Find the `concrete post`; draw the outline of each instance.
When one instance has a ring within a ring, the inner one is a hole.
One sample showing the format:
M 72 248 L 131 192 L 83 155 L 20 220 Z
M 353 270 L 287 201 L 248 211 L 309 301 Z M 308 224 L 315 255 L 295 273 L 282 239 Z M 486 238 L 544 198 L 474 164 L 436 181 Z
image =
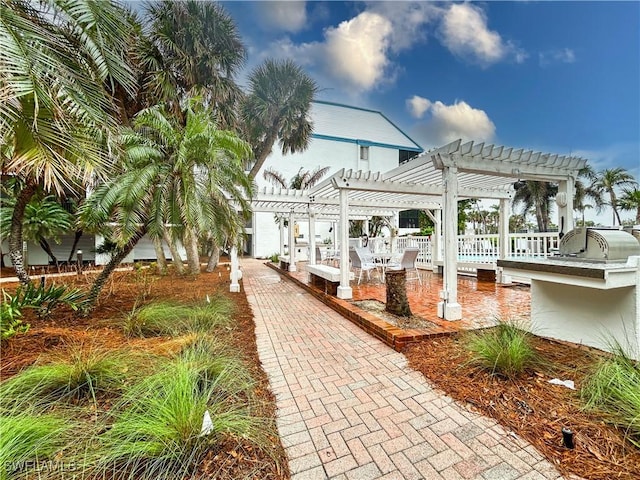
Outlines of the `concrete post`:
M 558 193 L 556 197 L 556 203 L 558 207 L 558 224 L 559 232 L 565 234 L 569 231 L 574 229 L 573 214 L 573 210 L 575 190 L 575 181 L 572 177 L 568 177 L 567 180 L 560 181 L 558 187 Z
M 235 293 L 240 292 L 239 277 L 239 265 L 237 248 L 235 245 L 231 247 L 230 255 L 231 265 L 231 279 L 230 292 Z
M 280 255 L 284 255 L 285 249 L 284 245 L 285 245 L 284 223 L 284 219 L 282 215 L 279 215 L 279 219 L 280 239 Z
M 349 264 L 349 230 L 348 207 L 348 190 L 342 188 L 340 191 L 340 252 L 340 284 L 337 289 L 337 297 L 343 299 L 348 299 L 352 298 L 352 289 L 349 283 L 349 275 L 350 271 Z
M 440 293 L 441 300 L 438 304 L 438 316 L 447 320 L 458 320 L 462 317 L 461 306 L 458 302 L 457 295 L 457 235 L 458 213 L 457 207 L 458 197 L 458 187 L 457 168 L 453 167 L 444 167 L 442 174 L 444 191 L 443 197 L 444 211 L 444 266 L 443 289 Z
M 320 259 L 316 259 L 316 250 L 315 217 L 315 210 L 310 207 L 308 211 L 309 219 L 309 265 L 315 265 Z
M 294 213 L 292 210 L 289 215 L 289 271 L 293 272 L 297 271 L 296 267 L 295 250 L 296 250 L 295 245 L 295 222 Z

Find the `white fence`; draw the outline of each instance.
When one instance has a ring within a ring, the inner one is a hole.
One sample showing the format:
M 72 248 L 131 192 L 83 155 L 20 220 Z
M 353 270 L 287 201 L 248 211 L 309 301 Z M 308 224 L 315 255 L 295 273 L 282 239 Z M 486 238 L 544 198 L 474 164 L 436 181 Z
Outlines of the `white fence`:
M 559 247 L 559 238 L 557 232 L 546 232 L 544 233 L 515 233 L 509 234 L 509 242 L 506 258 L 545 258 L 557 252 Z M 486 235 L 459 235 L 457 241 L 458 261 L 462 263 L 481 263 L 494 264 L 499 257 L 500 247 L 500 240 L 498 234 L 488 234 Z M 407 237 L 396 237 L 394 246 L 391 239 L 387 237 L 369 238 L 367 247 L 373 252 L 380 252 L 396 250 L 401 251 L 409 247 L 415 247 L 419 248 L 418 264 L 431 264 L 433 252 L 431 237 L 409 236 Z M 351 238 L 349 246 L 362 246 L 362 238 Z M 441 250 L 440 259 L 443 258 L 443 244 L 441 241 Z

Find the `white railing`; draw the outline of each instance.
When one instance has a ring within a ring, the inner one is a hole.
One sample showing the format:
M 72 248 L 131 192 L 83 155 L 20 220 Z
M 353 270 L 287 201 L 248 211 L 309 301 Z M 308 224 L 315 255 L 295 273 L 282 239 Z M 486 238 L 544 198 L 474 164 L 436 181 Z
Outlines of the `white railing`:
M 552 255 L 558 251 L 559 245 L 558 232 L 547 232 L 543 233 L 510 233 L 507 258 L 544 258 Z M 457 241 L 458 262 L 494 264 L 499 257 L 500 247 L 500 242 L 498 234 L 486 234 L 482 235 L 459 235 Z M 430 264 L 432 256 L 432 244 L 431 237 L 409 236 L 409 237 L 396 237 L 394 247 L 398 252 L 410 247 L 418 247 L 420 252 L 418 258 L 418 264 Z M 391 239 L 387 237 L 378 237 L 368 239 L 368 248 L 373 252 L 383 252 L 392 250 Z M 350 239 L 350 245 L 362 246 L 361 239 L 355 238 Z M 441 252 L 440 258 L 444 257 Z

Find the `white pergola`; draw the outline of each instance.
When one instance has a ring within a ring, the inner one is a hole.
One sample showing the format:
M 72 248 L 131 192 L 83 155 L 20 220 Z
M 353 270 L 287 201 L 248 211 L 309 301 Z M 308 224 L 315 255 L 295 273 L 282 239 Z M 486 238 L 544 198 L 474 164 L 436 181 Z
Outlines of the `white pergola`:
M 557 182 L 559 186 L 557 198 L 559 224 L 566 232 L 573 228 L 573 201 L 576 177 L 587 161 L 581 158 L 536 152 L 458 140 L 442 147 L 422 154 L 416 158 L 385 173 L 347 170 L 343 169 L 309 190 L 304 191 L 264 189 L 252 200 L 253 211 L 272 212 L 281 215 L 289 215 L 291 225 L 296 217 L 309 218 L 310 263 L 315 263 L 315 239 L 314 220 L 320 218 L 338 218 L 341 249 L 348 248 L 348 219 L 375 216 L 397 216 L 398 211 L 416 209 L 426 211 L 435 223 L 434 241 L 438 242 L 441 235 L 444 243 L 443 288 L 438 306 L 438 315 L 448 320 L 458 320 L 463 316 L 457 295 L 457 248 L 458 200 L 468 198 L 498 199 L 500 203 L 500 259 L 508 256 L 508 233 L 510 203 L 514 192 L 513 184 L 515 180 L 528 180 Z M 339 298 L 352 299 L 352 290 L 349 284 L 349 262 L 340 262 L 341 280 L 337 293 Z M 293 229 L 289 230 L 289 246 L 294 244 Z M 290 257 L 290 264 L 295 270 L 295 259 Z M 436 243 L 433 250 L 440 251 Z

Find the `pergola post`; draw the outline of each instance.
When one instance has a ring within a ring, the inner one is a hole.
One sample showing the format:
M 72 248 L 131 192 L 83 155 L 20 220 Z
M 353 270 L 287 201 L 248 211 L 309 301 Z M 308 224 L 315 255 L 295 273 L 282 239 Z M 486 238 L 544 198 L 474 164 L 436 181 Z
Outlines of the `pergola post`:
M 575 181 L 573 177 L 567 177 L 567 179 L 559 182 L 558 187 L 558 193 L 556 197 L 556 203 L 558 207 L 558 224 L 559 232 L 565 234 L 569 231 L 574 229 L 573 212 L 574 197 L 575 191 Z
M 282 257 L 285 253 L 285 247 L 284 222 L 284 217 L 281 215 L 278 216 L 279 221 L 280 243 L 280 254 Z
M 308 211 L 309 221 L 309 265 L 315 265 L 319 259 L 316 259 L 316 255 L 315 220 L 315 210 L 310 207 Z
M 499 208 L 499 259 L 506 259 L 510 254 L 509 224 L 510 212 L 510 199 L 500 199 Z M 510 283 L 511 279 L 505 277 L 502 273 L 502 268 L 498 267 L 499 281 L 501 283 Z
M 230 255 L 231 265 L 231 271 L 230 278 L 231 276 L 230 292 L 235 293 L 240 292 L 239 278 L 240 278 L 238 255 L 237 247 L 235 245 L 231 247 Z
M 391 244 L 390 248 L 392 253 L 397 252 L 397 235 L 399 227 L 399 212 L 395 211 L 392 216 L 391 221 L 391 229 L 392 227 L 391 236 Z
M 293 272 L 297 271 L 296 267 L 295 250 L 295 219 L 293 209 L 289 215 L 289 271 Z
M 437 209 L 433 211 L 427 210 L 424 211 L 434 224 L 434 229 L 431 238 L 431 268 L 433 273 L 438 273 L 438 267 L 437 262 L 441 260 L 441 246 L 442 224 L 442 209 Z
M 340 189 L 340 216 L 339 221 L 340 225 L 339 229 L 340 233 L 340 284 L 337 289 L 337 297 L 343 299 L 348 299 L 352 298 L 352 289 L 349 283 L 349 275 L 350 271 L 349 264 L 349 238 L 348 197 L 349 191 L 346 189 Z
M 370 233 L 369 226 L 369 220 L 368 217 L 365 221 L 364 219 L 363 229 L 363 233 L 368 236 L 369 236 L 369 231 Z
M 444 231 L 444 250 L 445 256 L 444 260 L 443 279 L 443 289 L 440 293 L 441 300 L 438 304 L 438 316 L 447 320 L 460 320 L 462 317 L 461 306 L 458 302 L 457 295 L 457 235 L 458 213 L 457 207 L 458 199 L 458 188 L 457 167 L 444 166 L 442 174 L 443 179 Z

